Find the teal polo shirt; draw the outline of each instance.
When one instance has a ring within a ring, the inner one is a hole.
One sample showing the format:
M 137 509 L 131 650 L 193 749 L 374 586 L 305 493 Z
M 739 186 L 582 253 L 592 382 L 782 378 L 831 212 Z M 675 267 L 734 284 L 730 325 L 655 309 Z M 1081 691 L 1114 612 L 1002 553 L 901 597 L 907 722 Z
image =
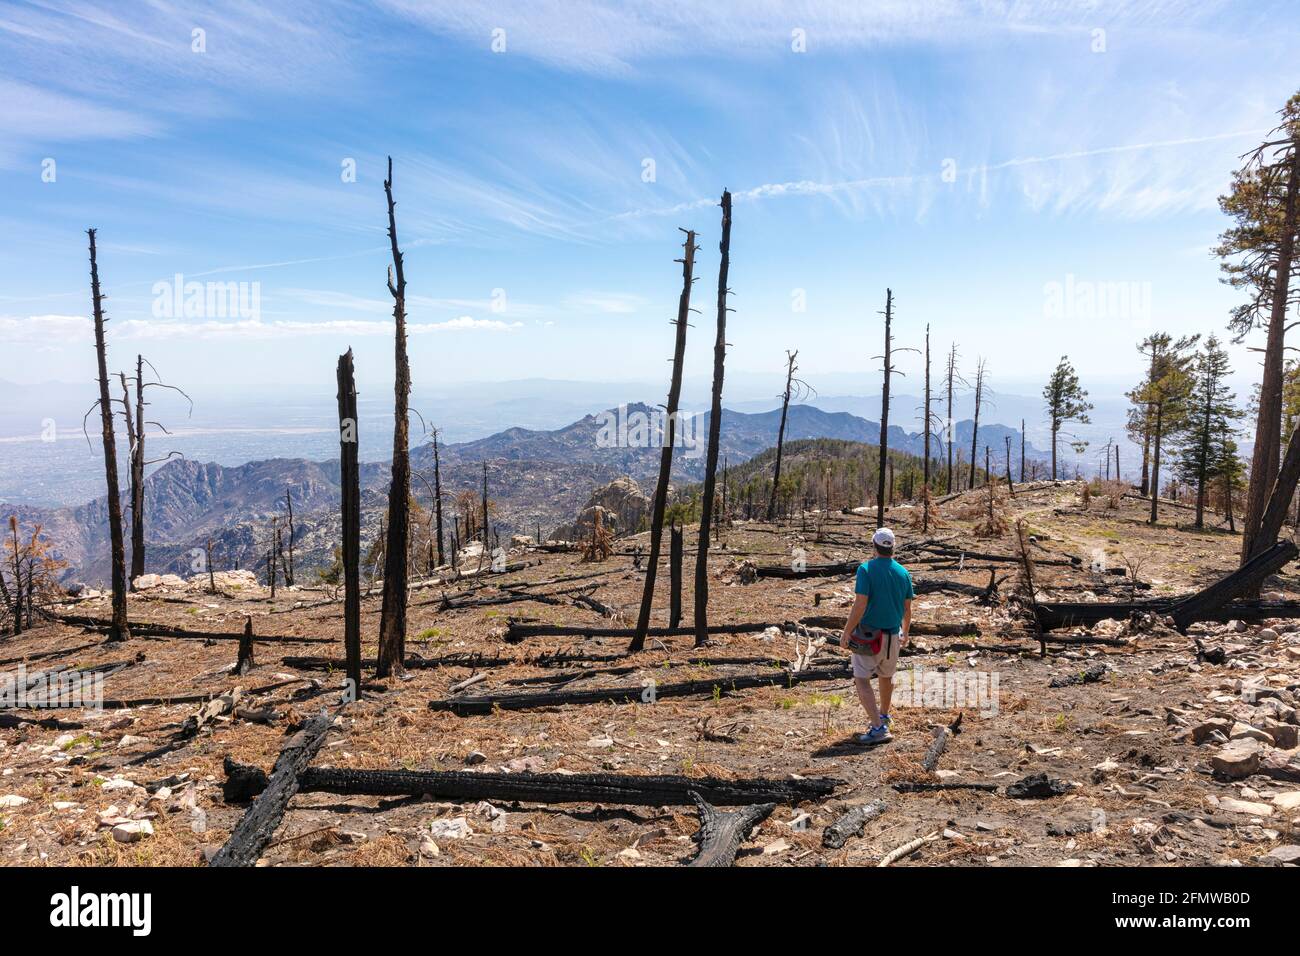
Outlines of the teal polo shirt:
M 860 626 L 865 631 L 879 630 L 897 631 L 901 629 L 905 610 L 904 602 L 915 597 L 911 576 L 905 568 L 891 557 L 878 556 L 860 564 L 856 574 L 855 593 L 868 597 L 868 604 Z

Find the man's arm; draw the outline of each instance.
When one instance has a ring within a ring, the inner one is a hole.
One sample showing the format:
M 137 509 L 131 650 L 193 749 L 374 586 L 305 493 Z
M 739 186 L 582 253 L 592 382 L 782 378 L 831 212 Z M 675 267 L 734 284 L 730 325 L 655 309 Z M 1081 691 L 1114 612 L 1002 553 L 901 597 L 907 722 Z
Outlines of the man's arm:
M 912 606 L 913 602 L 910 598 L 904 601 L 905 611 L 902 626 L 902 635 L 900 639 L 900 646 L 905 646 L 909 640 L 912 611 Z
M 857 594 L 853 605 L 849 613 L 840 641 L 841 648 L 848 648 L 849 637 L 863 617 L 868 604 L 868 596 L 861 594 Z

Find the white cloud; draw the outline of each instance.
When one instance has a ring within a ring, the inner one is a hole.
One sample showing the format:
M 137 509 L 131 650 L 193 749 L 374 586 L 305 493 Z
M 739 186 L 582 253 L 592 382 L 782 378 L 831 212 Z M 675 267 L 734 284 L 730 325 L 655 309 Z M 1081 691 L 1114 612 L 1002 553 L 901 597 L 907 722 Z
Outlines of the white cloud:
M 586 291 L 568 295 L 564 301 L 564 307 L 569 310 L 581 313 L 622 314 L 634 314 L 648 303 L 642 296 L 627 293 Z
M 93 335 L 93 324 L 88 317 L 48 314 L 24 317 L 0 316 L 0 341 L 18 345 L 26 345 L 36 347 L 56 347 L 71 342 L 87 342 Z

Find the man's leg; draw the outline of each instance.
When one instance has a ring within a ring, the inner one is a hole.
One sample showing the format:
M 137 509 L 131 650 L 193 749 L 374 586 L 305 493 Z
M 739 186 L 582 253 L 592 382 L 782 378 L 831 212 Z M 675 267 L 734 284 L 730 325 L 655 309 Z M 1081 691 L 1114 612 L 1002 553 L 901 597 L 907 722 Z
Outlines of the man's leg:
M 886 678 L 883 674 L 879 676 L 880 692 L 880 713 L 891 713 L 891 706 L 893 690 L 894 689 L 892 676 Z
M 870 678 L 855 677 L 854 681 L 856 690 L 860 702 L 870 718 L 870 727 L 874 728 L 880 724 L 880 715 Z

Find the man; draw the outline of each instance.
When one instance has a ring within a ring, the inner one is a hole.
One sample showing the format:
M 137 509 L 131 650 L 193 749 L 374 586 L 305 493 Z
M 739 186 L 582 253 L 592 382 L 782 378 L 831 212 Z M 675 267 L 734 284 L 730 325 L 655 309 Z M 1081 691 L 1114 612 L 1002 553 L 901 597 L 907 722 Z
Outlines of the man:
M 879 528 L 873 536 L 874 558 L 861 564 L 857 571 L 855 587 L 856 597 L 840 640 L 840 646 L 852 651 L 852 664 L 857 695 L 870 720 L 869 731 L 856 737 L 859 743 L 875 745 L 892 740 L 890 708 L 893 690 L 893 680 L 901 647 L 907 643 L 910 629 L 912 601 L 915 595 L 909 571 L 893 559 L 895 536 L 889 528 Z M 880 700 L 878 707 L 871 681 L 873 677 L 879 678 Z

